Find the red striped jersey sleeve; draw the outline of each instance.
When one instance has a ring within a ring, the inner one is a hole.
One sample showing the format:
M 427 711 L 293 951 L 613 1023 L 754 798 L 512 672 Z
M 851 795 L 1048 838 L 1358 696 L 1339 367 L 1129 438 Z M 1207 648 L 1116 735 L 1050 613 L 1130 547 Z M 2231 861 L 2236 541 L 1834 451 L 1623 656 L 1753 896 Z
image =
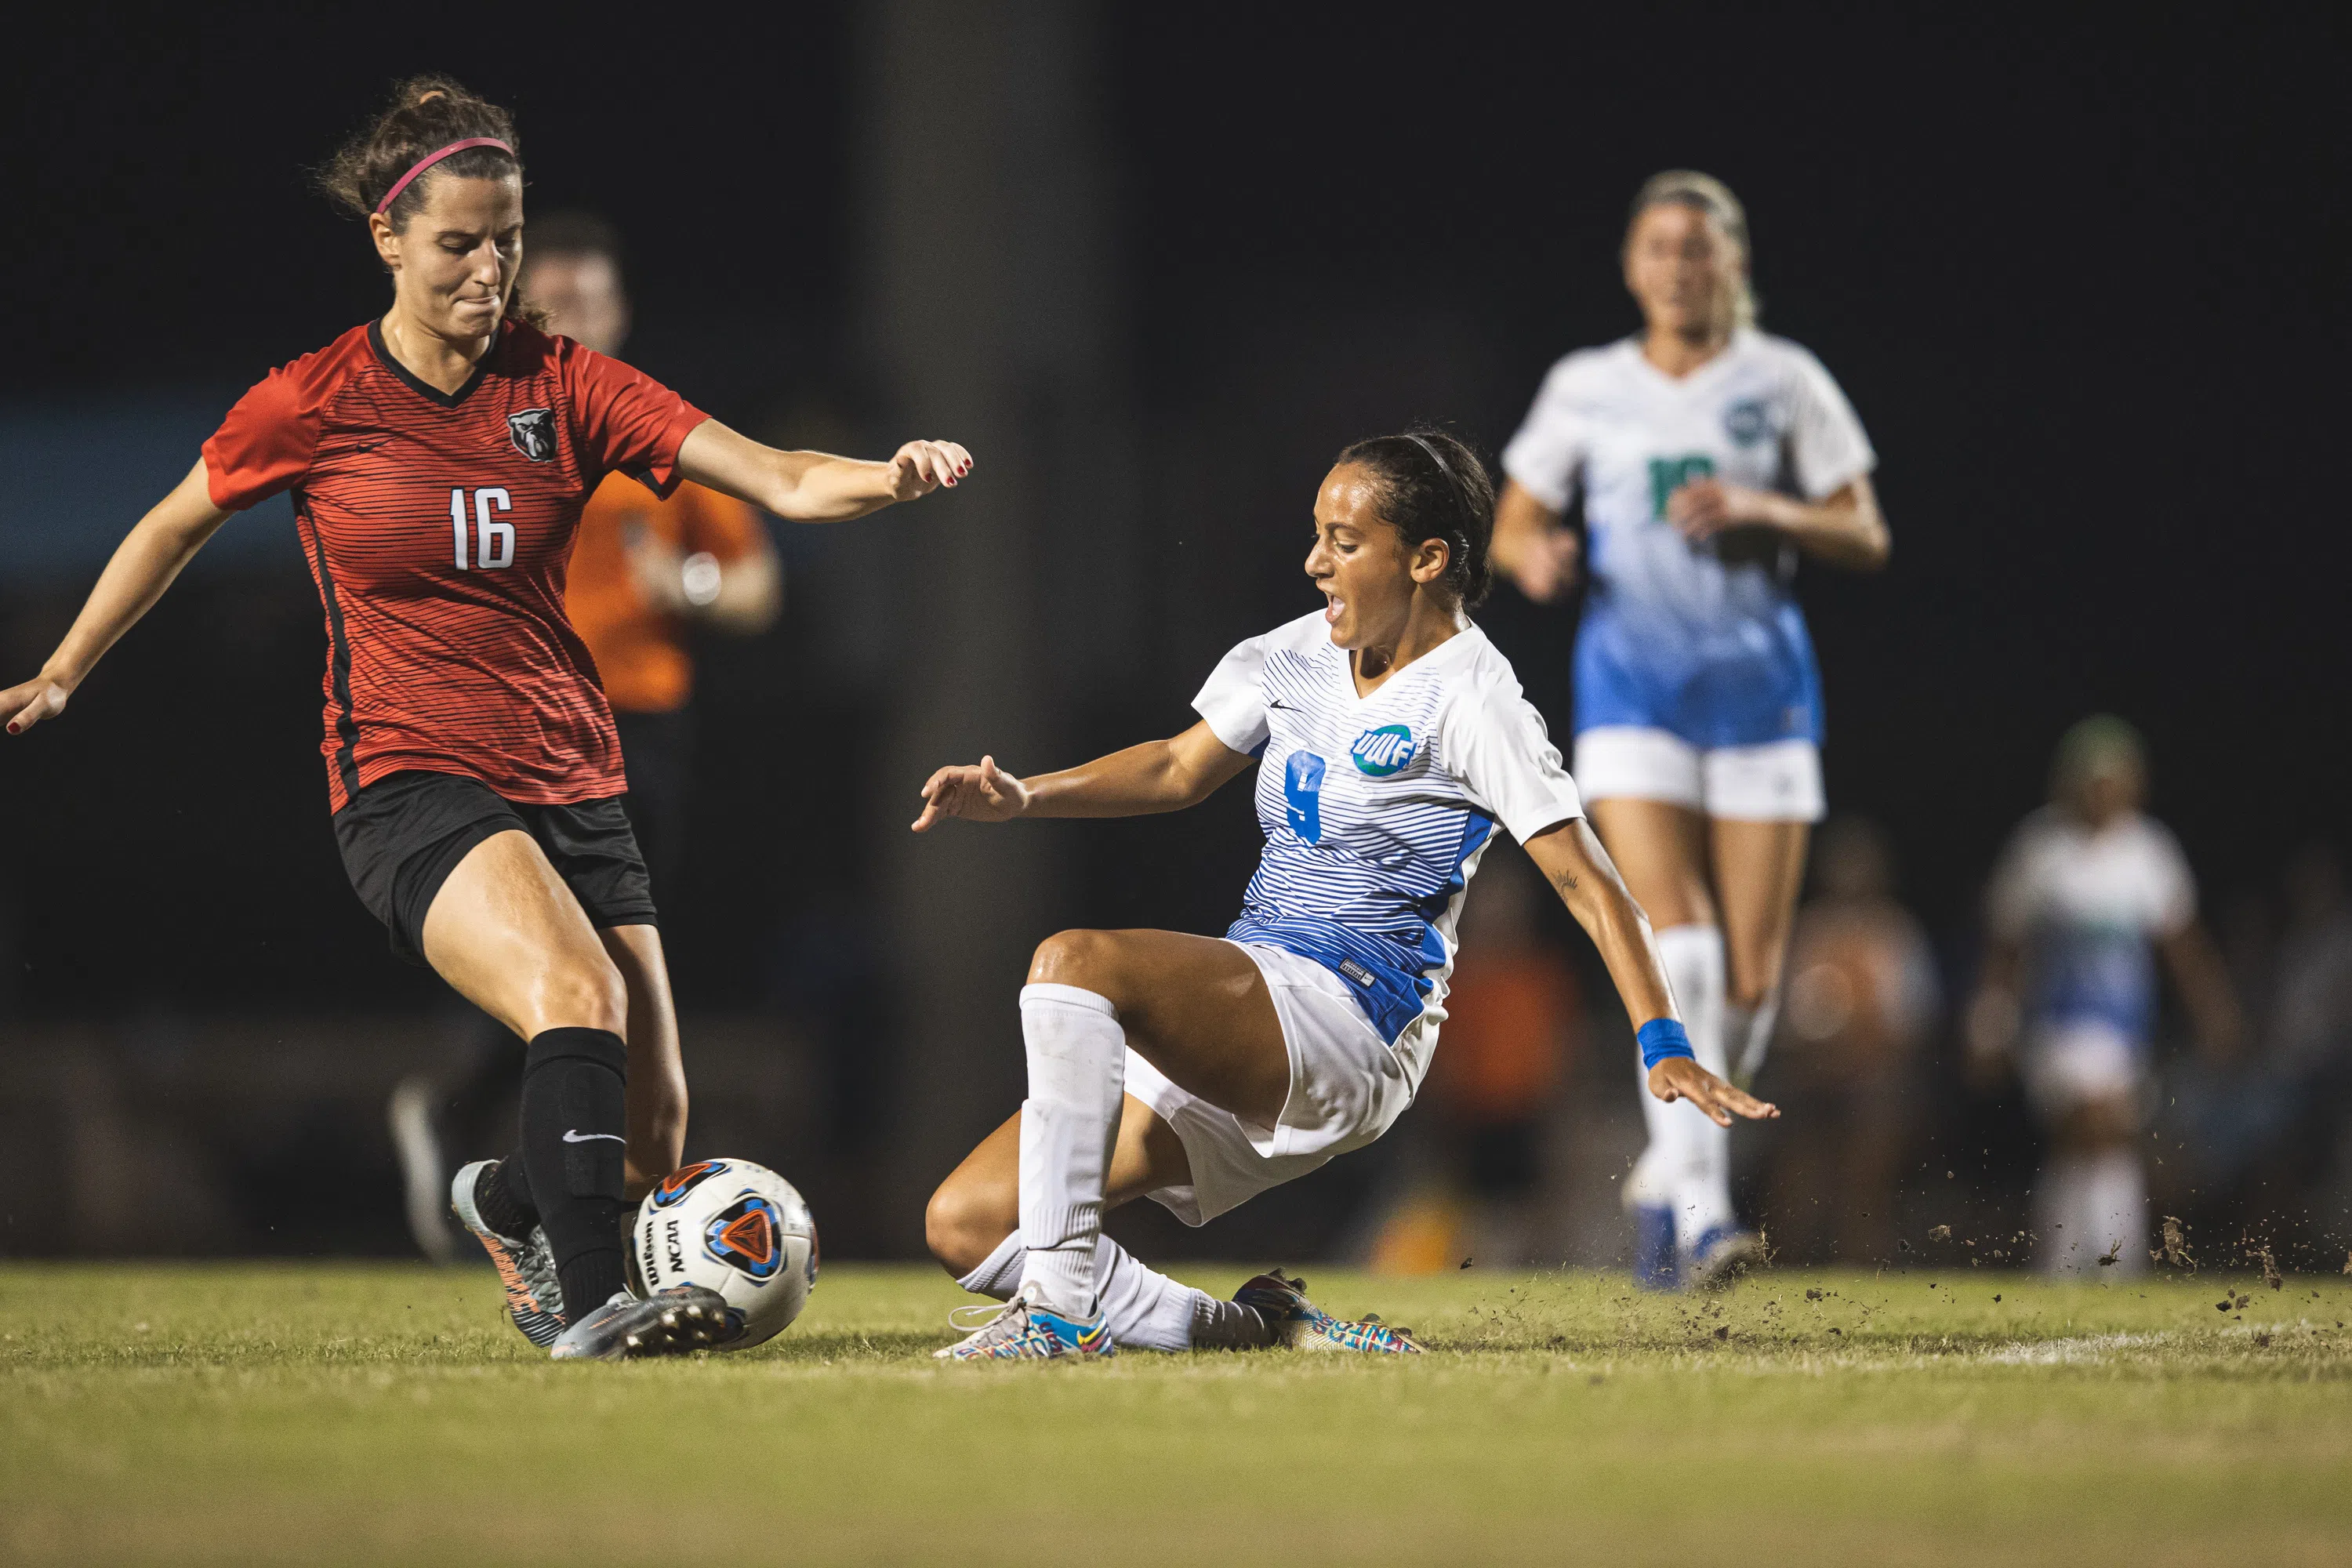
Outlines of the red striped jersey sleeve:
M 677 467 L 677 453 L 688 434 L 710 417 L 674 392 L 630 366 L 564 339 L 556 340 L 563 349 L 562 377 L 578 444 L 589 464 L 602 471 L 622 471 L 666 500 L 683 479 Z
M 274 371 L 240 398 L 202 449 L 211 501 L 224 510 L 241 511 L 299 483 L 311 465 L 320 429 L 322 409 L 338 378 L 341 358 L 331 350 L 312 353 Z

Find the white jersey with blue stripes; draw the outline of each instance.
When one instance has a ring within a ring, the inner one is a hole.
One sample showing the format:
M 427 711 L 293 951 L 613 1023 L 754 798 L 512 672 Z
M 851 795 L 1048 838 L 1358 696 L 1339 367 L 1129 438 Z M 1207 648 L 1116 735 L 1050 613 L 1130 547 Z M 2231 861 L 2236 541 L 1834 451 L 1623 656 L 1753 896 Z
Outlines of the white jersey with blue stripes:
M 1718 641 L 1731 654 L 1788 599 L 1784 559 L 1760 561 L 1687 541 L 1665 520 L 1668 497 L 1685 482 L 1707 478 L 1822 500 L 1875 466 L 1875 455 L 1851 405 L 1821 361 L 1795 342 L 1745 328 L 1736 331 L 1721 353 L 1683 377 L 1671 377 L 1646 360 L 1635 337 L 1569 354 L 1555 363 L 1501 460 L 1508 476 L 1545 506 L 1559 512 L 1580 492 L 1589 535 L 1591 569 L 1607 612 L 1633 623 L 1637 642 L 1670 658 L 1698 639 Z
M 1394 673 L 1368 697 L 1357 694 L 1348 652 L 1334 646 L 1319 611 L 1240 644 L 1221 661 L 1193 705 L 1225 746 L 1261 759 L 1255 796 L 1266 844 L 1230 939 L 1275 945 L 1323 963 L 1353 989 L 1377 1029 L 1400 1050 L 1417 1086 L 1433 1050 L 1454 952 L 1454 927 L 1468 880 L 1498 823 L 1522 841 L 1583 813 L 1576 787 L 1506 658 L 1474 625 Z

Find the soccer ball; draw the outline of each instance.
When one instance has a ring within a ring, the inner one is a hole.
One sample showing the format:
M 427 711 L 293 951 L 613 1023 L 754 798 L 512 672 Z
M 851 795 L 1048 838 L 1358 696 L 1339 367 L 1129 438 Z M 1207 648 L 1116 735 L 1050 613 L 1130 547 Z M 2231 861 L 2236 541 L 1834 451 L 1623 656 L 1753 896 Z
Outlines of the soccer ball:
M 746 1332 L 726 1348 L 743 1349 L 766 1342 L 798 1318 L 819 1273 L 817 1228 L 803 1199 L 787 1181 L 761 1165 L 737 1159 L 713 1159 L 688 1164 L 670 1174 L 643 1199 L 636 1219 L 628 1265 L 629 1287 L 640 1298 L 685 1283 L 714 1289 L 744 1317 Z

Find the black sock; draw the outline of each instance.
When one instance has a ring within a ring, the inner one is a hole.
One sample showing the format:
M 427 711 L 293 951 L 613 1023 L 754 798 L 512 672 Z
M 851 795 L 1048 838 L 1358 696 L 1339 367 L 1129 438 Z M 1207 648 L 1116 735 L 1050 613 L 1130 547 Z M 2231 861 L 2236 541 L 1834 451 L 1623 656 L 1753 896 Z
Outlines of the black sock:
M 531 1228 L 539 1223 L 537 1210 L 530 1199 L 525 1163 L 520 1151 L 495 1164 L 476 1182 L 475 1201 L 483 1219 L 499 1235 L 518 1240 L 527 1237 Z
M 524 1174 L 558 1270 L 567 1315 L 576 1321 L 624 1288 L 625 1101 L 625 1047 L 619 1036 L 605 1030 L 562 1026 L 539 1034 L 528 1045 L 522 1095 L 522 1153 Z

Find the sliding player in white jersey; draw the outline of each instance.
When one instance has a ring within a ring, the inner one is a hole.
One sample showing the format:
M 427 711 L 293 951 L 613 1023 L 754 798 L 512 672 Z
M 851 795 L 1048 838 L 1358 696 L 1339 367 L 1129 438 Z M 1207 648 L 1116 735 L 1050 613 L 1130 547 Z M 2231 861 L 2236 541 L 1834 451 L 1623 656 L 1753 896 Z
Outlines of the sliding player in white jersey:
M 1498 507 L 1494 559 L 1532 599 L 1549 603 L 1572 588 L 1583 546 L 1562 521 L 1573 497 L 1582 497 L 1591 581 L 1575 654 L 1575 771 L 1601 838 L 1647 912 L 1700 1062 L 1744 1085 L 1751 1081 L 1769 1037 L 1810 824 L 1822 817 L 1822 700 L 1813 649 L 1789 584 L 1798 552 L 1864 571 L 1884 563 L 1889 542 L 1869 477 L 1875 458 L 1853 411 L 1825 369 L 1801 346 L 1755 331 L 1745 213 L 1727 189 L 1708 176 L 1680 170 L 1653 177 L 1635 198 L 1623 253 L 1625 280 L 1646 319 L 1644 331 L 1606 347 L 1574 353 L 1556 363 L 1503 459 L 1508 480 Z M 1657 1288 L 1727 1279 L 1756 1256 L 1757 1238 L 1737 1230 L 1728 1192 L 1728 1132 L 1684 1109 L 1644 1100 L 1651 1142 L 1625 1190 L 1637 1221 L 1636 1278 Z
M 1694 1061 L 1646 920 L 1583 823 L 1578 792 L 1506 661 L 1465 615 L 1485 589 L 1494 495 L 1475 453 L 1433 430 L 1360 442 L 1343 452 L 1319 490 L 1307 568 L 1328 606 L 1228 653 L 1194 702 L 1202 721 L 1176 738 L 1139 745 L 1061 773 L 1015 779 L 988 760 L 933 774 L 917 832 L 946 817 L 1118 816 L 1183 809 L 1259 762 L 1256 800 L 1267 843 L 1241 913 L 1224 941 L 1159 931 L 1064 931 L 1040 945 L 1021 999 L 1030 1088 L 1021 1108 L 940 1185 L 926 1215 L 931 1250 L 967 1289 L 1009 1304 L 942 1357 L 1008 1359 L 1273 1344 L 1391 1352 L 1418 1350 L 1407 1331 L 1329 1318 L 1277 1270 L 1222 1302 L 1148 1268 L 1099 1232 L 1105 1209 L 1147 1195 L 1194 1226 L 1381 1136 L 1415 1096 L 1437 1040 L 1464 889 L 1498 825 L 1517 837 L 1598 945 L 1638 1030 L 1650 1092 L 1718 1119 L 1777 1114 Z

